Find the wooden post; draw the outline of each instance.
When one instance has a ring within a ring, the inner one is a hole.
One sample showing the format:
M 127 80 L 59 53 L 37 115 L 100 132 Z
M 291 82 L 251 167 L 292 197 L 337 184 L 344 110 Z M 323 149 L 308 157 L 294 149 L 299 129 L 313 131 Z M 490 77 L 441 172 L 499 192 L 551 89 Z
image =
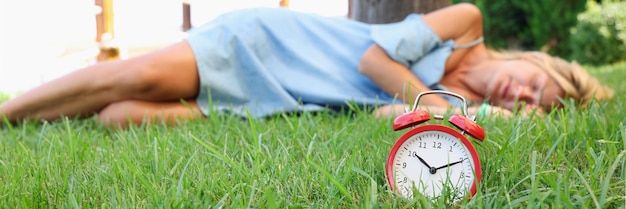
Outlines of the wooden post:
M 95 4 L 100 7 L 100 12 L 96 16 L 96 40 L 100 46 L 100 52 L 97 58 L 97 61 L 102 61 L 119 59 L 120 54 L 118 47 L 107 45 L 107 43 L 114 39 L 113 2 L 113 0 L 95 0 Z
M 451 0 L 395 0 L 391 1 L 371 0 L 349 0 L 350 7 L 349 10 L 350 18 L 359 21 L 369 23 L 387 23 L 401 21 L 410 13 L 427 13 L 431 11 L 451 5 Z
M 113 21 L 112 0 L 95 0 L 95 4 L 100 8 L 100 12 L 96 16 L 96 25 L 97 29 L 96 40 L 98 42 L 105 41 L 107 40 L 103 40 L 103 36 L 105 36 L 105 34 L 109 34 L 112 40 L 114 34 Z
M 183 31 L 187 31 L 192 28 L 191 19 L 191 18 L 190 2 L 187 0 L 184 1 L 183 2 Z
M 353 14 L 352 10 L 353 0 L 348 0 L 348 5 L 347 18 L 352 18 L 352 12 Z
M 289 0 L 280 0 L 279 6 L 282 7 L 288 8 L 289 6 Z

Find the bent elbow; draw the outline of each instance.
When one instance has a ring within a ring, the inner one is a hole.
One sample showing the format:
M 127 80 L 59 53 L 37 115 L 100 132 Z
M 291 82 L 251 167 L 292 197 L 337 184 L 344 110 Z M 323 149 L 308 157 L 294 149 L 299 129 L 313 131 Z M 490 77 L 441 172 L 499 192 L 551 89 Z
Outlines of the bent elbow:
M 482 23 L 483 18 L 482 13 L 479 7 L 471 3 L 470 3 L 464 2 L 466 3 L 461 3 L 457 4 L 458 7 L 462 9 L 463 13 L 465 13 L 467 18 L 473 20 L 473 21 Z
M 362 59 L 361 60 L 358 65 L 357 69 L 359 73 L 363 74 L 367 74 L 368 69 L 367 62 Z
M 357 69 L 359 73 L 366 75 L 368 75 L 372 69 L 372 65 L 374 65 L 374 60 L 376 57 L 377 50 L 379 50 L 376 45 L 373 45 L 365 51 L 362 56 L 359 62 Z

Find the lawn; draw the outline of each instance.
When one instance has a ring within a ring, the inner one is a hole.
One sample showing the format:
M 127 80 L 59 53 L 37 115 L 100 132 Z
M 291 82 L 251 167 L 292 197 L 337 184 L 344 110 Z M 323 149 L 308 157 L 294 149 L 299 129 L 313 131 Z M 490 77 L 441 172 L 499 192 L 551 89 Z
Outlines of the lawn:
M 482 161 L 483 175 L 477 194 L 471 201 L 450 205 L 421 198 L 410 200 L 404 199 L 391 192 L 385 180 L 384 165 L 391 146 L 402 133 L 391 131 L 391 120 L 375 119 L 364 111 L 356 109 L 350 115 L 306 114 L 298 116 L 284 115 L 262 120 L 241 120 L 237 117 L 211 116 L 203 120 L 182 122 L 177 128 L 158 125 L 133 127 L 122 131 L 108 130 L 91 120 L 67 120 L 51 123 L 0 127 L 0 208 L 221 208 L 435 208 L 445 207 L 478 208 L 626 208 L 626 110 L 626 97 L 619 93 L 626 90 L 626 63 L 591 68 L 591 72 L 618 91 L 614 100 L 582 110 L 573 105 L 542 118 L 515 118 L 511 120 L 484 117 L 477 122 L 488 132 L 484 142 L 473 141 Z

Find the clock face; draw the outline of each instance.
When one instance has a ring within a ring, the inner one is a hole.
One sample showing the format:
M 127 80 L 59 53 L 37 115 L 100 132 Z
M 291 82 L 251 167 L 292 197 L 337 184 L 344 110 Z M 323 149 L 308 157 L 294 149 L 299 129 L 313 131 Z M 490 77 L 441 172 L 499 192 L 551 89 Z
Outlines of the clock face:
M 480 178 L 480 173 L 476 174 L 475 163 L 478 159 L 475 150 L 469 141 L 461 135 L 449 128 L 433 125 L 442 130 L 434 130 L 422 127 L 417 127 L 421 130 L 413 130 L 407 133 L 408 137 L 401 138 L 394 147 L 388 161 L 388 175 L 392 176 L 389 180 L 391 184 L 395 185 L 395 190 L 408 198 L 413 198 L 413 191 L 419 192 L 427 197 L 435 198 L 445 194 L 454 199 L 460 199 L 475 191 L 475 181 L 476 177 Z M 449 133 L 451 131 L 458 134 Z

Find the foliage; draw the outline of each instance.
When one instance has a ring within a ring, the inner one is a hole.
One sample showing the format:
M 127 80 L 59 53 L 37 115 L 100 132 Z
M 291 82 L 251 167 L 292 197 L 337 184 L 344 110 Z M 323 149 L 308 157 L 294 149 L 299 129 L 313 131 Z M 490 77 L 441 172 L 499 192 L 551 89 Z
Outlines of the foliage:
M 550 47 L 548 52 L 556 55 L 568 57 L 571 53 L 569 46 L 570 28 L 576 25 L 577 21 L 577 15 L 585 10 L 586 0 L 554 0 L 550 1 L 542 0 L 529 1 L 525 0 L 517 0 L 515 1 L 525 13 L 529 15 L 527 20 L 528 25 L 527 30 L 523 30 L 519 37 L 525 40 L 532 40 L 534 45 L 534 49 L 539 49 L 545 45 Z
M 480 8 L 484 15 L 484 23 L 486 43 L 492 47 L 497 48 L 519 48 L 531 50 L 539 50 L 543 48 L 547 49 L 550 54 L 557 55 L 563 57 L 569 57 L 571 53 L 569 46 L 570 27 L 575 27 L 577 14 L 584 11 L 586 0 L 513 0 L 509 1 L 493 0 L 455 0 L 455 3 L 462 2 L 471 2 L 475 4 Z M 514 46 L 517 41 L 520 46 Z
M 4 102 L 5 101 L 7 101 L 10 97 L 10 95 L 2 93 L 0 93 L 0 104 Z
M 401 199 L 390 190 L 385 180 L 384 164 L 392 144 L 403 132 L 391 131 L 391 119 L 375 119 L 366 111 L 354 110 L 352 114 L 342 115 L 320 114 L 284 115 L 274 118 L 244 121 L 237 117 L 210 115 L 203 120 L 181 122 L 179 126 L 151 125 L 131 127 L 126 130 L 108 130 L 91 119 L 79 120 L 66 119 L 54 123 L 10 125 L 0 124 L 0 208 L 621 208 L 625 208 L 626 164 L 626 96 L 618 94 L 614 100 L 589 106 L 584 110 L 571 104 L 542 118 L 516 118 L 509 120 L 498 118 L 481 118 L 478 122 L 488 133 L 484 142 L 473 141 L 482 161 L 483 176 L 478 193 L 471 201 L 452 206 L 419 198 L 411 200 Z M 620 92 L 626 90 L 623 80 L 626 63 L 589 69 L 593 74 Z
M 489 46 L 496 48 L 507 48 L 509 39 L 513 37 L 517 37 L 519 33 L 523 30 L 523 25 L 525 25 L 524 15 L 522 11 L 518 8 L 510 1 L 484 0 L 459 0 L 454 3 L 463 2 L 471 2 L 481 9 L 483 14 L 485 33 L 486 38 L 485 41 Z
M 580 62 L 597 65 L 611 63 L 618 61 L 626 60 L 626 12 L 626 2 L 605 2 L 601 5 L 597 5 L 593 2 L 590 2 L 588 10 L 578 16 L 578 23 L 572 31 L 572 38 L 571 47 L 573 50 L 572 58 Z

